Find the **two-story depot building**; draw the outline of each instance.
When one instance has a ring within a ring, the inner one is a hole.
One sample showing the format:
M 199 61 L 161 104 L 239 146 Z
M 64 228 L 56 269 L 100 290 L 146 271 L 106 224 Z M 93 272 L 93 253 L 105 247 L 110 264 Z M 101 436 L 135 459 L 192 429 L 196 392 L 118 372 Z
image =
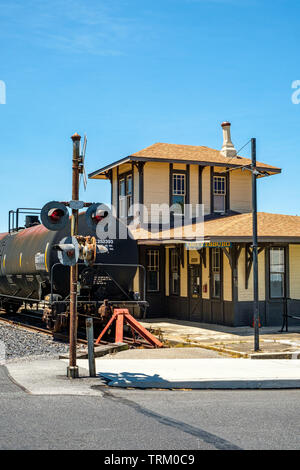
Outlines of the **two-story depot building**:
M 251 160 L 238 156 L 231 140 L 229 123 L 222 123 L 223 133 L 223 145 L 221 151 L 202 146 L 179 145 L 163 143 L 157 143 L 89 174 L 90 179 L 108 179 L 111 183 L 111 202 L 118 216 L 128 224 L 132 217 L 130 210 L 132 203 L 144 205 L 149 214 L 152 204 L 204 204 L 204 239 L 210 245 L 193 249 L 189 236 L 180 238 L 172 236 L 172 230 L 155 229 L 155 233 L 149 233 L 152 227 L 144 223 L 133 231 L 138 242 L 140 262 L 147 269 L 146 297 L 150 305 L 147 313 L 148 317 L 166 317 L 237 326 L 253 324 L 252 220 L 252 174 L 250 170 Z M 258 259 L 259 279 L 260 321 L 262 325 L 281 325 L 284 308 L 293 314 L 300 311 L 300 217 L 267 213 L 258 213 L 258 232 L 259 252 Z M 260 178 L 281 173 L 281 169 L 264 163 L 256 162 Z M 135 278 L 133 290 L 142 293 L 141 271 Z

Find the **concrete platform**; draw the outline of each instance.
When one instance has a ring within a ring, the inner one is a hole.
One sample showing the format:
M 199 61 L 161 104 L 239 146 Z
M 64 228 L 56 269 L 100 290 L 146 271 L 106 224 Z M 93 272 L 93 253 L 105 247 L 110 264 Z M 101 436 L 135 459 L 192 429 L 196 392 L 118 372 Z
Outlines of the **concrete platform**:
M 146 319 L 140 322 L 142 325 L 161 338 L 165 345 L 173 346 L 176 345 L 185 345 L 202 347 L 204 349 L 219 351 L 233 357 L 256 358 L 259 353 L 262 359 L 292 359 L 296 358 L 295 352 L 298 353 L 297 357 L 300 358 L 300 324 L 295 326 L 291 326 L 289 332 L 279 333 L 280 327 L 262 327 L 259 332 L 260 336 L 260 351 L 257 353 L 254 350 L 254 332 L 253 328 L 247 326 L 241 327 L 232 327 L 220 325 L 164 318 Z
M 300 365 L 298 361 L 288 360 L 279 360 L 259 361 L 247 359 L 229 359 L 150 359 L 144 360 L 138 359 L 120 360 L 96 359 L 96 365 L 97 373 L 101 378 L 106 380 L 108 385 L 114 387 L 154 388 L 167 389 L 255 389 L 300 388 Z M 78 364 L 82 367 L 87 368 L 87 360 L 79 360 Z
M 87 369 L 85 369 L 85 364 L 79 369 L 80 379 L 69 379 L 66 374 L 68 361 L 64 361 L 55 359 L 49 360 L 38 360 L 30 361 L 8 362 L 4 365 L 13 381 L 24 389 L 29 393 L 33 395 L 60 395 L 93 396 L 103 396 L 100 390 L 91 388 L 95 385 L 102 385 L 101 378 L 90 378 Z

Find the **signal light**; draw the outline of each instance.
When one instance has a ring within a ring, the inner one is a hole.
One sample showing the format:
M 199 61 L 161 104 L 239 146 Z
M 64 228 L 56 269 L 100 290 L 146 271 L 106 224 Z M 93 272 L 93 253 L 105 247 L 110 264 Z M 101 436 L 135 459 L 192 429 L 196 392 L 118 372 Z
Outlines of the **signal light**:
M 69 220 L 69 213 L 67 207 L 63 204 L 59 202 L 55 201 L 48 202 L 50 203 L 45 204 L 41 211 L 41 220 L 44 226 L 48 229 L 54 231 L 59 231 L 65 227 Z
M 60 220 L 64 215 L 64 211 L 63 211 L 59 209 L 53 209 L 49 211 L 48 215 L 53 223 L 58 223 Z
M 107 216 L 107 212 L 105 211 L 101 211 L 101 213 L 97 213 L 97 212 L 92 214 L 91 216 L 92 222 L 96 225 L 101 221 Z
M 61 264 L 68 266 L 74 266 L 77 262 L 79 258 L 79 251 L 80 253 L 79 245 L 77 241 L 76 237 L 69 236 L 62 239 L 60 243 L 56 245 L 53 245 L 53 249 L 57 251 L 58 258 Z
M 104 204 L 99 203 L 95 203 L 90 206 L 85 213 L 86 221 L 89 227 L 93 230 L 95 230 L 98 223 L 100 222 L 108 216 L 108 210 L 104 210 L 107 208 Z

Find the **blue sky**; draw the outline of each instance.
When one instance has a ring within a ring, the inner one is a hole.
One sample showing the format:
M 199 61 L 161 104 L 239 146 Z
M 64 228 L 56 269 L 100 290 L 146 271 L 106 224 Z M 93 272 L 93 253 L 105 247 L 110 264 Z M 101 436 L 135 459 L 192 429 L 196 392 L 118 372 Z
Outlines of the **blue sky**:
M 252 136 L 257 138 L 258 160 L 282 167 L 283 174 L 259 181 L 259 210 L 300 215 L 299 199 L 300 141 L 300 105 L 292 104 L 292 81 L 300 80 L 299 59 L 299 22 L 300 4 L 298 0 L 84 0 L 26 0 L 0 0 L 0 79 L 6 83 L 6 105 L 0 105 L 0 139 L 1 177 L 0 232 L 7 229 L 7 210 L 22 206 L 40 207 L 51 199 L 69 200 L 71 192 L 71 163 L 72 147 L 70 137 L 75 131 L 88 136 L 87 165 L 88 172 L 157 142 L 198 145 L 220 148 L 222 144 L 220 123 L 225 120 L 232 121 L 232 137 L 236 148 L 241 148 Z M 90 201 L 109 202 L 110 188 L 107 182 L 89 181 L 87 192 L 80 196 Z M 247 147 L 241 155 L 250 156 Z

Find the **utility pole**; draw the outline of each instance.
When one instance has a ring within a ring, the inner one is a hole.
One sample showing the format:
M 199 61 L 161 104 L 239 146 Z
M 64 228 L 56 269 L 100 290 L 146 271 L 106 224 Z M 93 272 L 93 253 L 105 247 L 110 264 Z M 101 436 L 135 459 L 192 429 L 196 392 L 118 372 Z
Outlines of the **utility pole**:
M 251 167 L 252 173 L 252 210 L 253 232 L 253 242 L 252 246 L 253 260 L 253 276 L 254 298 L 253 310 L 254 332 L 254 350 L 259 352 L 259 303 L 258 280 L 258 252 L 257 229 L 257 181 L 256 158 L 256 139 L 252 137 L 251 142 L 251 147 L 252 163 Z
M 78 270 L 77 262 L 75 265 L 70 267 L 70 328 L 69 339 L 70 343 L 69 356 L 69 366 L 67 372 L 68 378 L 78 378 L 79 372 L 76 360 L 77 336 L 77 292 Z M 76 133 L 71 138 L 73 142 L 72 176 L 72 201 L 79 201 L 79 174 L 80 144 L 81 136 Z M 78 209 L 72 207 L 71 226 L 71 237 L 78 235 Z

